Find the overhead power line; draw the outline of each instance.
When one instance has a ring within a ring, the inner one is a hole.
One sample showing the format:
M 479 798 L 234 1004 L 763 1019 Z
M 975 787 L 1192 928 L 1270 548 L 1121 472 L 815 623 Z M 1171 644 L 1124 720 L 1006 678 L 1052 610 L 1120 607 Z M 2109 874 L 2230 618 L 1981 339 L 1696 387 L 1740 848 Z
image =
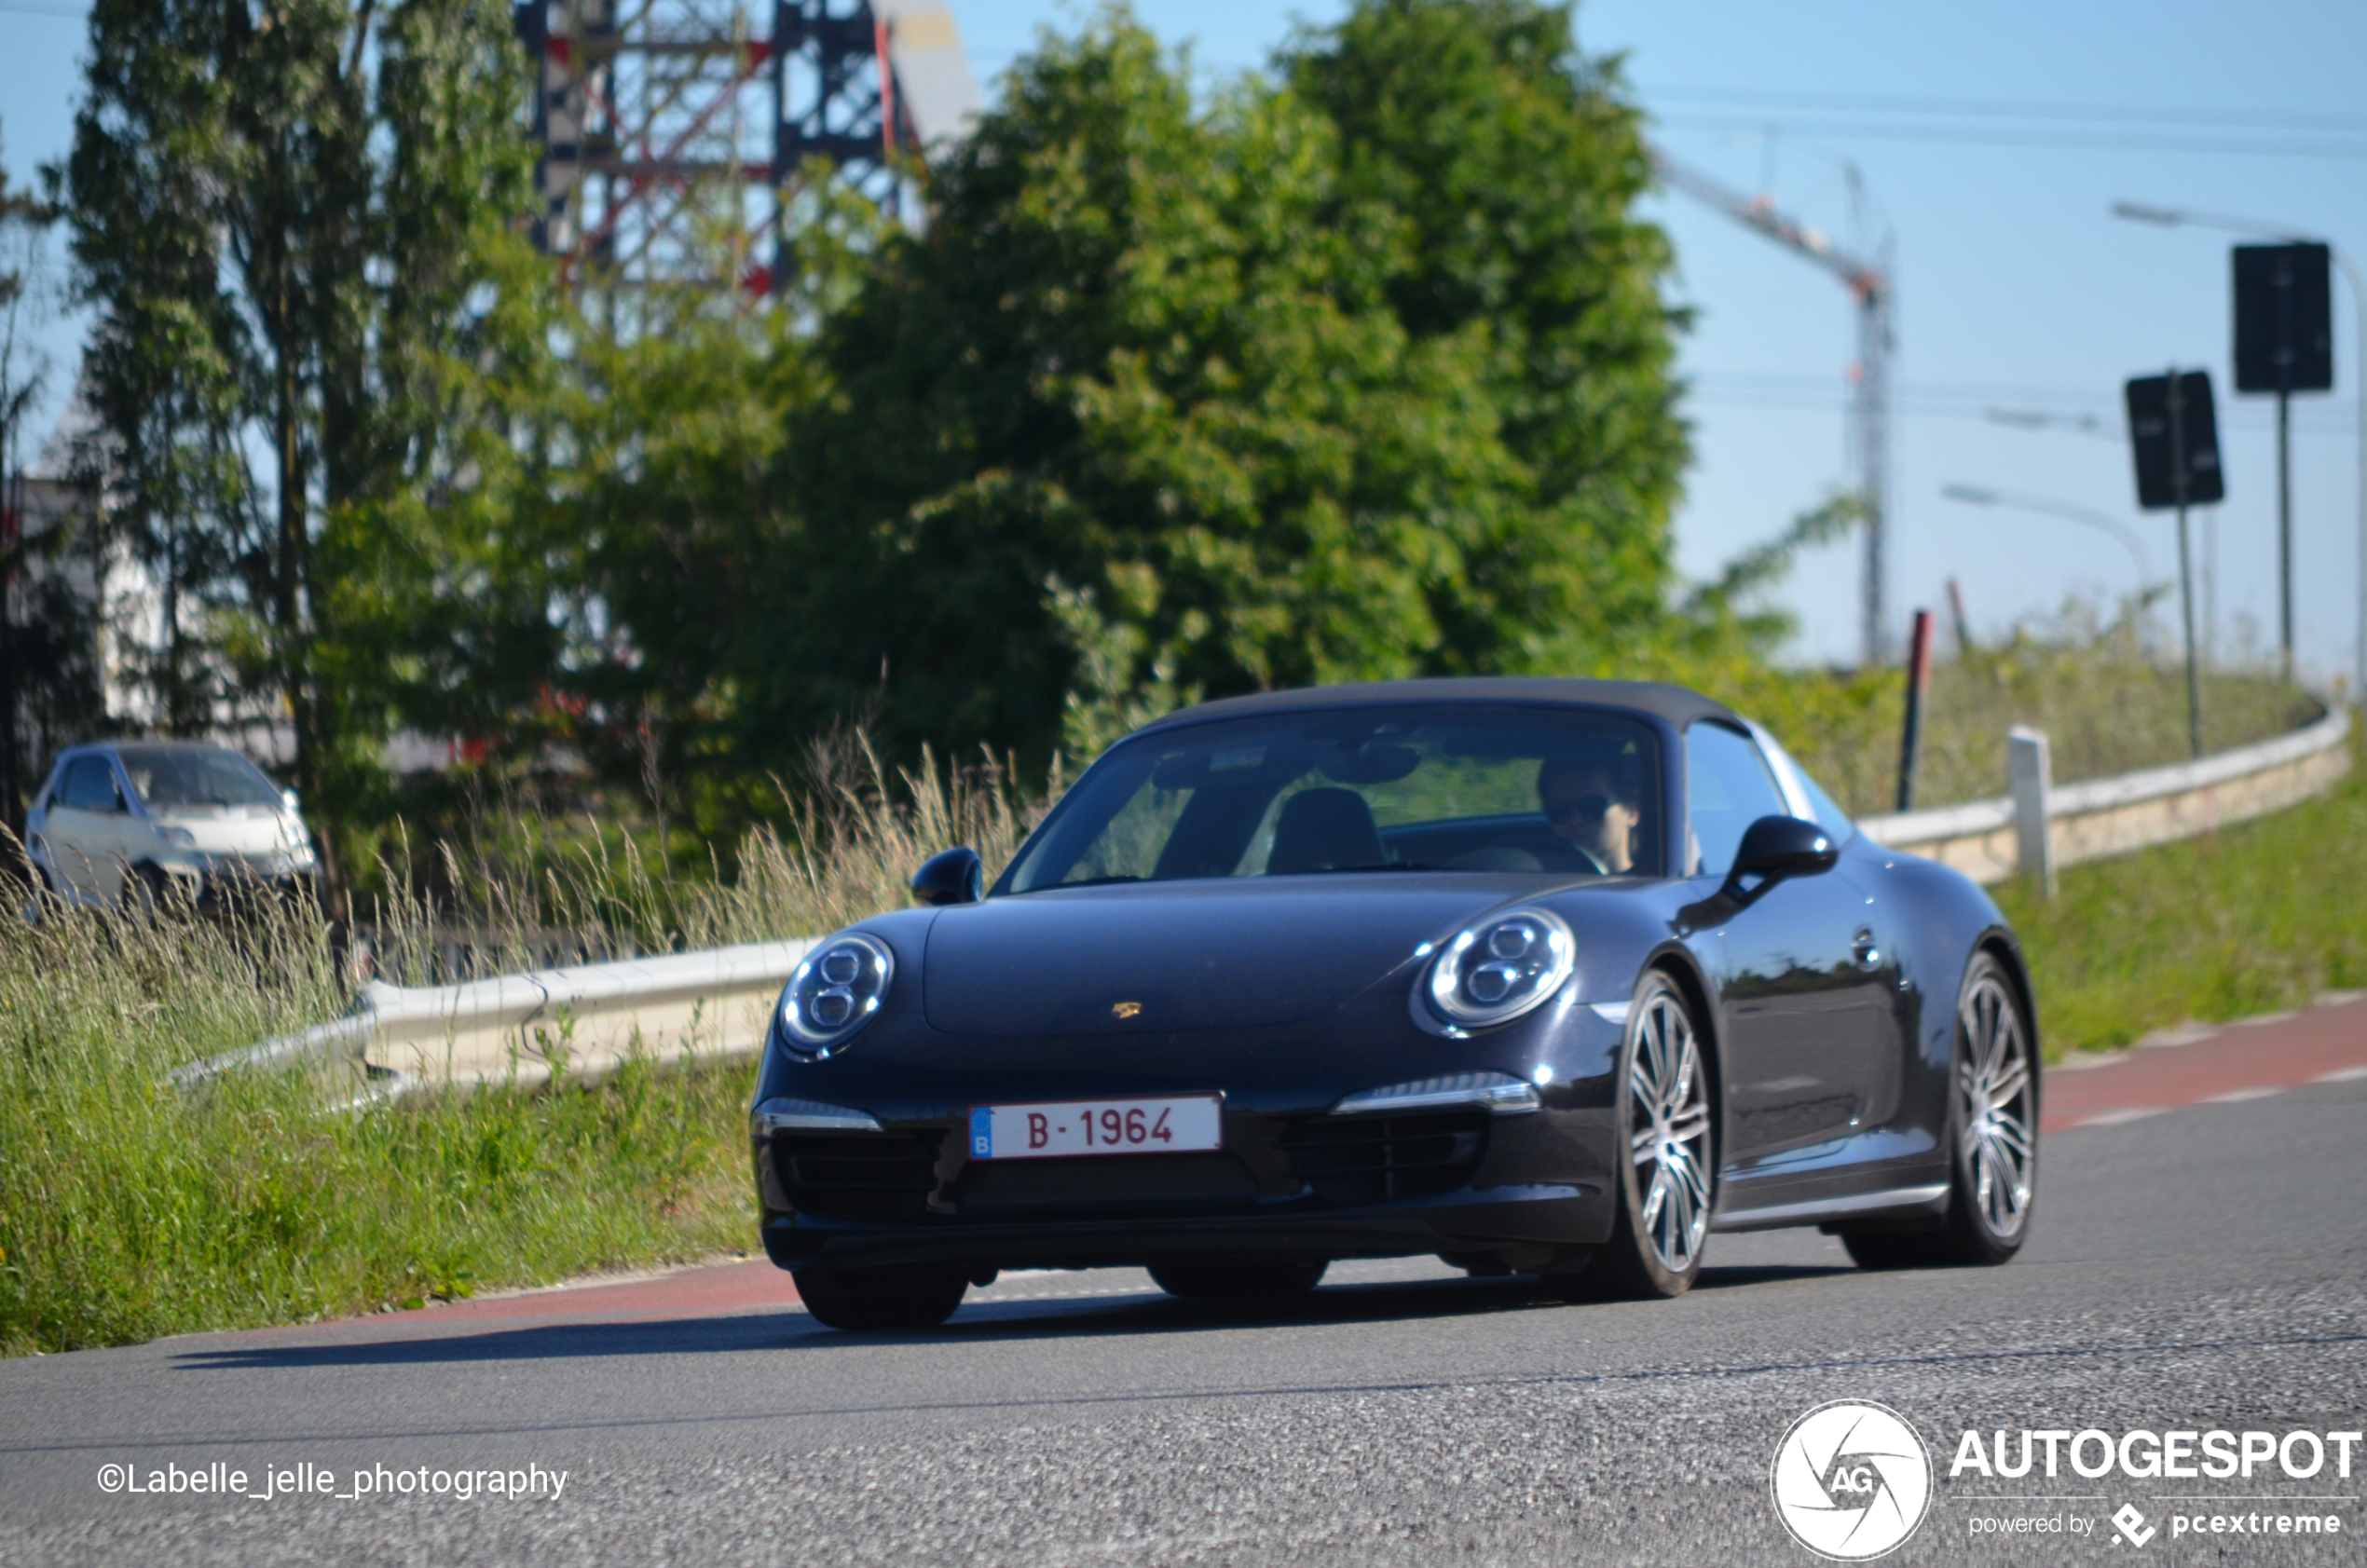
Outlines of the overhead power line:
M 2071 150 L 2158 152 L 2186 155 L 2326 158 L 2347 160 L 2367 159 L 2367 130 L 2358 142 L 2201 139 L 2170 135 L 2122 135 L 1912 123 L 1885 124 L 1875 120 L 1754 120 L 1679 115 L 1655 116 L 1658 125 L 1669 130 L 1760 135 L 1771 130 L 1792 135 Z
M 2042 120 L 2155 125 L 2173 130 L 2197 128 L 2273 130 L 2329 130 L 2367 134 L 2367 116 L 2248 110 L 2221 110 L 1951 99 L 1899 95 L 1726 89 L 1693 86 L 1640 84 L 1638 89 L 1648 100 L 1932 117 Z

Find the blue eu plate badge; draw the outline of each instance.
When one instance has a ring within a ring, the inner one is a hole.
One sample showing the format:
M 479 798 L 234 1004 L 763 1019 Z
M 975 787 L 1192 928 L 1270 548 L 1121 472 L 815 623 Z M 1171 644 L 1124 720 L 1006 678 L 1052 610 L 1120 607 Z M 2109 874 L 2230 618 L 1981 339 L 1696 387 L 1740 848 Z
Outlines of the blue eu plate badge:
M 992 1139 L 993 1114 L 991 1107 L 976 1107 L 971 1110 L 970 1125 L 971 1156 L 977 1158 L 992 1158 Z

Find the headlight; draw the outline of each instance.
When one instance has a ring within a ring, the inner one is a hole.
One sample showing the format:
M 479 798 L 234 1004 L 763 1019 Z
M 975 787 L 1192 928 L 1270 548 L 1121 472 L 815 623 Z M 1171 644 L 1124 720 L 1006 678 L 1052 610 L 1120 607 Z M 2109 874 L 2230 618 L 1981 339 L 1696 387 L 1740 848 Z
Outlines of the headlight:
M 1495 916 L 1461 931 L 1436 954 L 1419 992 L 1438 1023 L 1459 1029 L 1501 1024 L 1532 1009 L 1558 991 L 1574 969 L 1575 941 L 1562 919 L 1542 908 L 1524 907 Z
M 854 1036 L 880 1007 L 893 977 L 894 956 L 884 944 L 862 933 L 850 933 L 832 938 L 811 953 L 791 976 L 780 1002 L 779 1016 L 784 1040 L 795 1053 L 816 1057 L 826 1057 Z

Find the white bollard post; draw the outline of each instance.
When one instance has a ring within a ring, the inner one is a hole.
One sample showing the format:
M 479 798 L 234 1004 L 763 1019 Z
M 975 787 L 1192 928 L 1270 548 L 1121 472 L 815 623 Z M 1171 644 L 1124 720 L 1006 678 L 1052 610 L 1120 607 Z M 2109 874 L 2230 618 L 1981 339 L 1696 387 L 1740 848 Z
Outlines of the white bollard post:
M 2051 898 L 2056 891 L 2049 826 L 2050 815 L 2051 768 L 2048 739 L 2043 731 L 2018 725 L 2009 731 L 2008 762 L 2018 836 L 2019 869 L 2034 882 L 2042 898 Z

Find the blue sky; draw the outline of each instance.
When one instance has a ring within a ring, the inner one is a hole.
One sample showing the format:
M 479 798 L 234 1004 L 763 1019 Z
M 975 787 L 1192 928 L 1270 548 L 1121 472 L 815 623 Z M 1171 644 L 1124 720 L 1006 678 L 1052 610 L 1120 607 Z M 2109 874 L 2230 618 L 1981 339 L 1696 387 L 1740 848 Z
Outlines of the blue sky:
M 1798 0 L 1589 0 L 1577 16 L 1583 48 L 1619 53 L 1671 152 L 1845 239 L 1853 227 L 1843 166 L 1854 161 L 1895 236 L 1900 304 L 1894 606 L 1938 606 L 1950 577 L 1960 580 L 1977 632 L 2054 612 L 2069 595 L 2117 596 L 2138 581 L 2130 552 L 2102 531 L 2032 513 L 1970 507 L 1941 498 L 1950 482 L 2031 495 L 2105 513 L 2140 529 L 2157 579 L 2175 570 L 2176 540 L 2168 518 L 2136 514 L 2117 401 L 2121 379 L 2175 361 L 2213 371 L 2230 492 L 2213 525 L 2218 644 L 2274 643 L 2276 618 L 2273 402 L 2232 395 L 2225 234 L 2138 226 L 2109 215 L 2116 198 L 2251 216 L 2326 235 L 2367 259 L 2367 112 L 2356 87 L 2367 56 L 2367 7 L 2352 3 L 2215 5 L 2179 0 L 1874 6 Z M 1681 260 L 1675 293 L 1700 314 L 1683 350 L 1697 450 L 1677 526 L 1680 566 L 1696 577 L 1767 536 L 1846 477 L 1842 406 L 1854 338 L 1848 298 L 1828 277 L 1679 195 L 1652 199 Z M 2299 639 L 2305 669 L 2327 678 L 2353 667 L 2359 621 L 2358 330 L 2349 297 L 2336 283 L 2336 391 L 2295 402 L 2294 479 Z M 72 0 L 0 0 L 0 131 L 13 178 L 65 148 L 82 37 Z M 1258 65 L 1300 19 L 1320 24 L 1340 8 L 1318 4 L 1294 11 L 1237 0 L 1142 0 L 1137 14 L 1215 74 Z M 1840 545 L 1807 559 L 1781 596 L 1802 619 L 1798 658 L 1849 661 L 1856 653 L 1856 556 Z M 1037 0 L 951 0 L 975 69 L 988 82 L 1047 26 L 1074 28 L 1083 11 Z M 1993 422 L 1987 409 L 2051 414 L 2059 423 L 2038 430 Z M 73 352 L 70 321 L 51 333 L 62 359 Z

